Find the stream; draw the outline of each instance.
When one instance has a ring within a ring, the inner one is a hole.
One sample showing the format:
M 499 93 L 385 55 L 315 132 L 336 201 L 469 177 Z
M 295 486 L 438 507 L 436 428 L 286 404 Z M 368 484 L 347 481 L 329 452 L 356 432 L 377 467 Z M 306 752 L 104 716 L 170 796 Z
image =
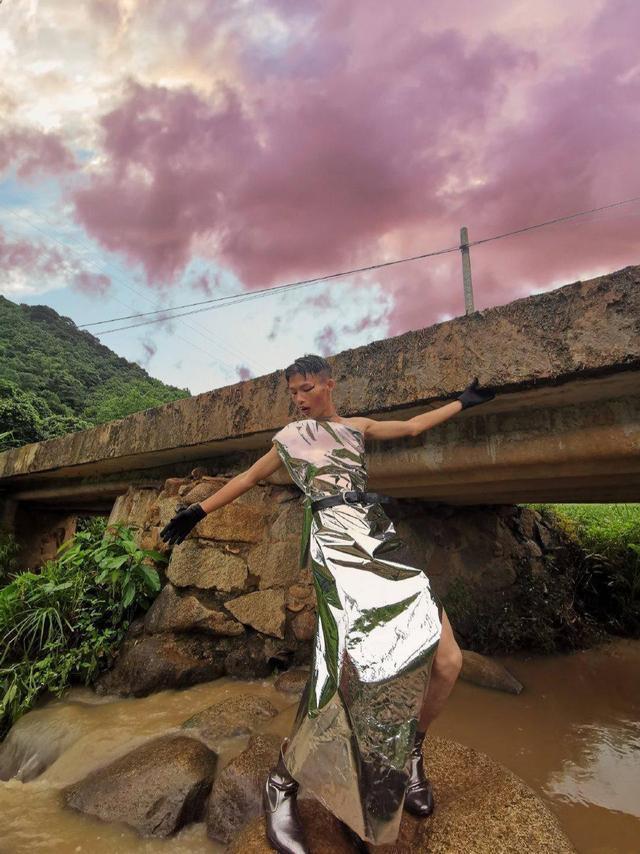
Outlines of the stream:
M 631 854 L 640 850 L 640 641 L 616 640 L 597 648 L 565 655 L 526 657 L 497 657 L 526 687 L 518 697 L 458 681 L 441 717 L 433 724 L 433 734 L 451 738 L 488 754 L 518 774 L 549 805 L 580 854 Z M 98 697 L 90 689 L 73 688 L 62 699 L 45 702 L 18 721 L 23 772 L 28 776 L 56 756 L 51 765 L 28 782 L 15 778 L 0 783 L 0 853 L 5 854 L 157 854 L 214 854 L 226 848 L 206 838 L 204 823 L 192 824 L 170 839 L 143 839 L 125 825 L 107 824 L 62 806 L 59 790 L 149 739 L 174 731 L 194 713 L 235 693 L 255 693 L 268 699 L 282 712 L 262 730 L 288 735 L 297 705 L 297 695 L 287 695 L 274 688 L 275 675 L 263 680 L 241 681 L 227 677 L 180 691 L 164 691 L 145 698 Z M 245 746 L 248 737 L 230 740 L 219 755 L 218 771 Z

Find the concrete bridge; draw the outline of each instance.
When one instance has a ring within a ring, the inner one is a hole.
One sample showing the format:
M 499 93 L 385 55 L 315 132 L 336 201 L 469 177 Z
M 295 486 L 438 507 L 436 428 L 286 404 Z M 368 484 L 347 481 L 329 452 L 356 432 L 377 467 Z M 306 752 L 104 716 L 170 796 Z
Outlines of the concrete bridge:
M 342 416 L 365 415 L 376 418 L 406 418 L 454 399 L 474 376 L 497 393 L 494 401 L 464 412 L 416 438 L 368 443 L 369 487 L 401 497 L 416 497 L 453 504 L 490 504 L 541 501 L 620 502 L 640 500 L 640 266 L 629 266 L 619 271 L 373 343 L 331 356 L 337 386 L 334 398 Z M 0 453 L 0 525 L 26 538 L 57 530 L 57 539 L 67 536 L 76 514 L 109 513 L 115 501 L 130 485 L 160 487 L 166 477 L 187 475 L 194 467 L 211 474 L 236 474 L 268 449 L 272 435 L 294 416 L 282 371 L 149 409 L 94 428 Z M 288 482 L 283 469 L 270 480 Z

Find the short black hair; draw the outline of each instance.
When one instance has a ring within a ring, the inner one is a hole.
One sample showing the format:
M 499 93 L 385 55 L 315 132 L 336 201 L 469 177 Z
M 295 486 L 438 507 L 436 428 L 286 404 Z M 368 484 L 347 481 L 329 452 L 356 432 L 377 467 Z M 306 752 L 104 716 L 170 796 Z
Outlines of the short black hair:
M 285 378 L 288 383 L 290 377 L 296 374 L 300 374 L 306 377 L 309 374 L 319 374 L 325 379 L 332 377 L 332 370 L 330 365 L 323 357 L 312 354 L 307 354 L 298 358 L 285 369 Z

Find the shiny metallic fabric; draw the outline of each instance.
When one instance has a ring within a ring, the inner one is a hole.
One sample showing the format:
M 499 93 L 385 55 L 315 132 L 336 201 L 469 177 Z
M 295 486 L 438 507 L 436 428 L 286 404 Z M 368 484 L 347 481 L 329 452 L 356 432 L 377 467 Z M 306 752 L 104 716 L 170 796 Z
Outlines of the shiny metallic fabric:
M 422 568 L 415 563 L 380 504 L 342 504 L 312 512 L 310 501 L 348 489 L 366 489 L 367 475 L 363 432 L 345 424 L 327 420 L 305 419 L 287 424 L 272 440 L 293 480 L 306 494 L 301 559 L 310 556 L 317 602 L 317 618 L 311 671 L 298 709 L 285 760 L 290 775 L 363 839 L 375 845 L 392 843 L 397 839 L 409 772 L 410 756 L 419 716 L 441 630 L 442 609 Z

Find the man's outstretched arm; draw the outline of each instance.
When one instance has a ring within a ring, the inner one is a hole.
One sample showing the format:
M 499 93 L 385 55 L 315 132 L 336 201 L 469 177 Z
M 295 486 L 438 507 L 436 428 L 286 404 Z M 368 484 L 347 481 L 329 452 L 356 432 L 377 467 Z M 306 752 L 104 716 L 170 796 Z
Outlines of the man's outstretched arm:
M 269 451 L 263 455 L 248 469 L 233 477 L 223 486 L 212 495 L 200 502 L 193 503 L 181 510 L 176 509 L 176 513 L 160 532 L 160 536 L 166 543 L 177 544 L 182 542 L 199 521 L 209 513 L 230 503 L 257 484 L 259 480 L 266 478 L 277 470 L 282 464 L 276 448 L 272 445 Z
M 376 439 L 391 439 L 409 436 L 416 436 L 444 421 L 466 408 L 491 400 L 496 396 L 493 392 L 478 388 L 478 380 L 476 376 L 459 397 L 452 402 L 420 414 L 406 420 L 391 420 L 379 421 L 368 418 L 358 418 L 358 423 L 367 438 Z

